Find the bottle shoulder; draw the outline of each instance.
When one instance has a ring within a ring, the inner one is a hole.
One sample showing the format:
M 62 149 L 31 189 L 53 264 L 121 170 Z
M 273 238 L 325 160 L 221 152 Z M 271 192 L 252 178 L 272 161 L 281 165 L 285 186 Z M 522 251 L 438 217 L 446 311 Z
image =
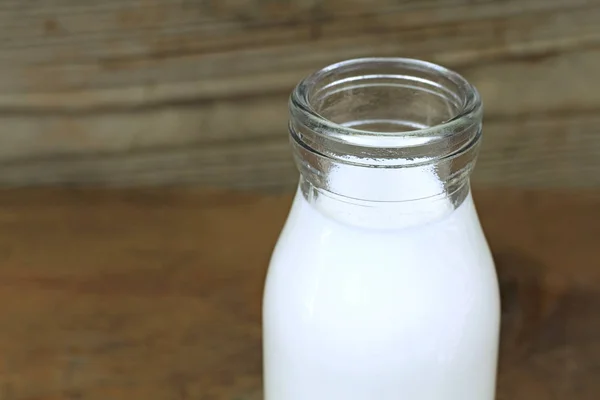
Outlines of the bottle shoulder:
M 480 245 L 479 241 L 485 239 L 471 196 L 467 197 L 461 205 L 455 209 L 450 209 L 438 218 L 434 220 L 423 219 L 421 224 L 412 224 L 420 218 L 417 213 L 405 216 L 399 215 L 398 220 L 410 220 L 410 224 L 389 225 L 384 230 L 379 227 L 353 225 L 343 218 L 334 218 L 340 214 L 333 214 L 319 208 L 318 204 L 311 204 L 299 194 L 295 199 L 277 244 L 284 244 L 289 243 L 295 247 L 324 245 L 325 244 L 340 246 L 348 250 L 358 249 L 373 246 L 380 250 L 387 245 L 396 248 L 404 244 L 415 247 L 421 243 L 431 249 L 440 247 L 467 246 Z
M 432 327 L 440 321 L 440 316 L 461 317 L 468 310 L 473 315 L 490 318 L 497 313 L 498 295 L 497 280 L 490 251 L 474 214 L 468 217 L 459 215 L 455 218 L 417 228 L 395 231 L 352 228 L 327 218 L 312 215 L 310 209 L 293 210 L 273 254 L 267 278 L 265 297 L 268 301 L 265 315 L 287 315 L 294 320 L 311 321 L 315 318 L 328 322 L 333 314 L 347 326 L 356 322 L 357 329 L 367 321 L 377 324 L 389 323 L 391 316 L 401 325 L 408 319 L 431 315 Z M 471 207 L 454 211 L 476 212 Z
M 388 230 L 365 229 L 349 226 L 322 215 L 307 202 L 295 204 L 271 258 L 268 277 L 275 282 L 295 282 L 281 284 L 287 288 L 291 285 L 301 291 L 318 282 L 327 286 L 340 285 L 353 286 L 353 280 L 360 280 L 363 288 L 369 287 L 378 288 L 391 282 L 393 288 L 407 293 L 415 285 L 434 290 L 439 285 L 449 284 L 458 287 L 469 287 L 471 292 L 478 292 L 477 286 L 486 291 L 494 291 L 497 281 L 492 255 L 480 225 L 471 198 L 447 217 L 437 222 L 410 229 Z

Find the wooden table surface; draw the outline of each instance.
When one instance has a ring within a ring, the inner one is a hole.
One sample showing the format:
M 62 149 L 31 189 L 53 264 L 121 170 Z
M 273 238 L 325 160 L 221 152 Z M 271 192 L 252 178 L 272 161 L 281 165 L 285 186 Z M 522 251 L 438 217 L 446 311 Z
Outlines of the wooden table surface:
M 111 399 L 185 399 L 250 400 L 261 399 L 261 343 L 260 310 L 262 286 L 270 253 L 287 212 L 292 197 L 186 190 L 105 190 L 35 189 L 0 191 L 0 400 Z M 503 298 L 503 324 L 498 399 L 522 400 L 598 400 L 600 391 L 600 192 L 512 191 L 477 191 L 476 201 L 497 262 Z

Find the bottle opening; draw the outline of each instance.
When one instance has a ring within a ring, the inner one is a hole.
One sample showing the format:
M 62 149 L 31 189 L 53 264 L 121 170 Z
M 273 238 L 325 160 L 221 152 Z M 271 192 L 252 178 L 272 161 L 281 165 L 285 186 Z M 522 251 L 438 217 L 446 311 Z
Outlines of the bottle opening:
M 424 129 L 445 123 L 460 115 L 469 101 L 468 96 L 472 91 L 468 84 L 450 72 L 434 65 L 417 61 L 374 60 L 354 60 L 337 64 L 310 77 L 302 83 L 305 87 L 306 101 L 316 114 L 334 123 L 360 130 L 383 133 L 412 131 Z
M 481 101 L 476 89 L 458 74 L 443 67 L 423 61 L 399 58 L 367 58 L 339 62 L 316 72 L 300 82 L 292 94 L 290 104 L 292 119 L 290 126 L 293 137 L 307 147 L 331 157 L 360 163 L 363 159 L 395 160 L 397 164 L 417 163 L 457 155 L 477 141 L 481 119 Z

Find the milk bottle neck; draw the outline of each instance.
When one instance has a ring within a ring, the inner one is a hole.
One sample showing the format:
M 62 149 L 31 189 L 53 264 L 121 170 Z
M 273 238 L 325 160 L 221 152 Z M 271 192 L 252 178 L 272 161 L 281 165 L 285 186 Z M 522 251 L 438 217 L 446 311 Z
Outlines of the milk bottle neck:
M 469 190 L 469 177 L 474 165 L 481 136 L 482 107 L 478 92 L 460 75 L 436 65 L 416 60 L 393 58 L 367 58 L 348 61 L 333 65 L 311 75 L 297 86 L 290 99 L 290 134 L 294 157 L 302 177 L 300 186 L 304 197 L 319 208 L 339 217 L 343 214 L 362 221 L 366 218 L 388 220 L 399 215 L 413 215 L 415 221 L 419 220 L 418 215 L 436 217 L 454 209 L 464 200 Z

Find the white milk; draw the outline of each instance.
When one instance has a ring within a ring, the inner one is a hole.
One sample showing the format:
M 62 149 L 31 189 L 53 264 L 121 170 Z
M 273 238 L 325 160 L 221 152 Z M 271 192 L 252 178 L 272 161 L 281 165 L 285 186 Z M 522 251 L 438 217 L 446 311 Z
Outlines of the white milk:
M 494 398 L 499 322 L 499 299 L 493 262 L 479 223 L 471 195 L 456 209 L 445 199 L 435 201 L 425 200 L 404 203 L 398 210 L 392 202 L 378 206 L 360 205 L 338 198 L 319 195 L 309 203 L 299 190 L 271 261 L 263 298 L 265 400 L 490 400 Z

